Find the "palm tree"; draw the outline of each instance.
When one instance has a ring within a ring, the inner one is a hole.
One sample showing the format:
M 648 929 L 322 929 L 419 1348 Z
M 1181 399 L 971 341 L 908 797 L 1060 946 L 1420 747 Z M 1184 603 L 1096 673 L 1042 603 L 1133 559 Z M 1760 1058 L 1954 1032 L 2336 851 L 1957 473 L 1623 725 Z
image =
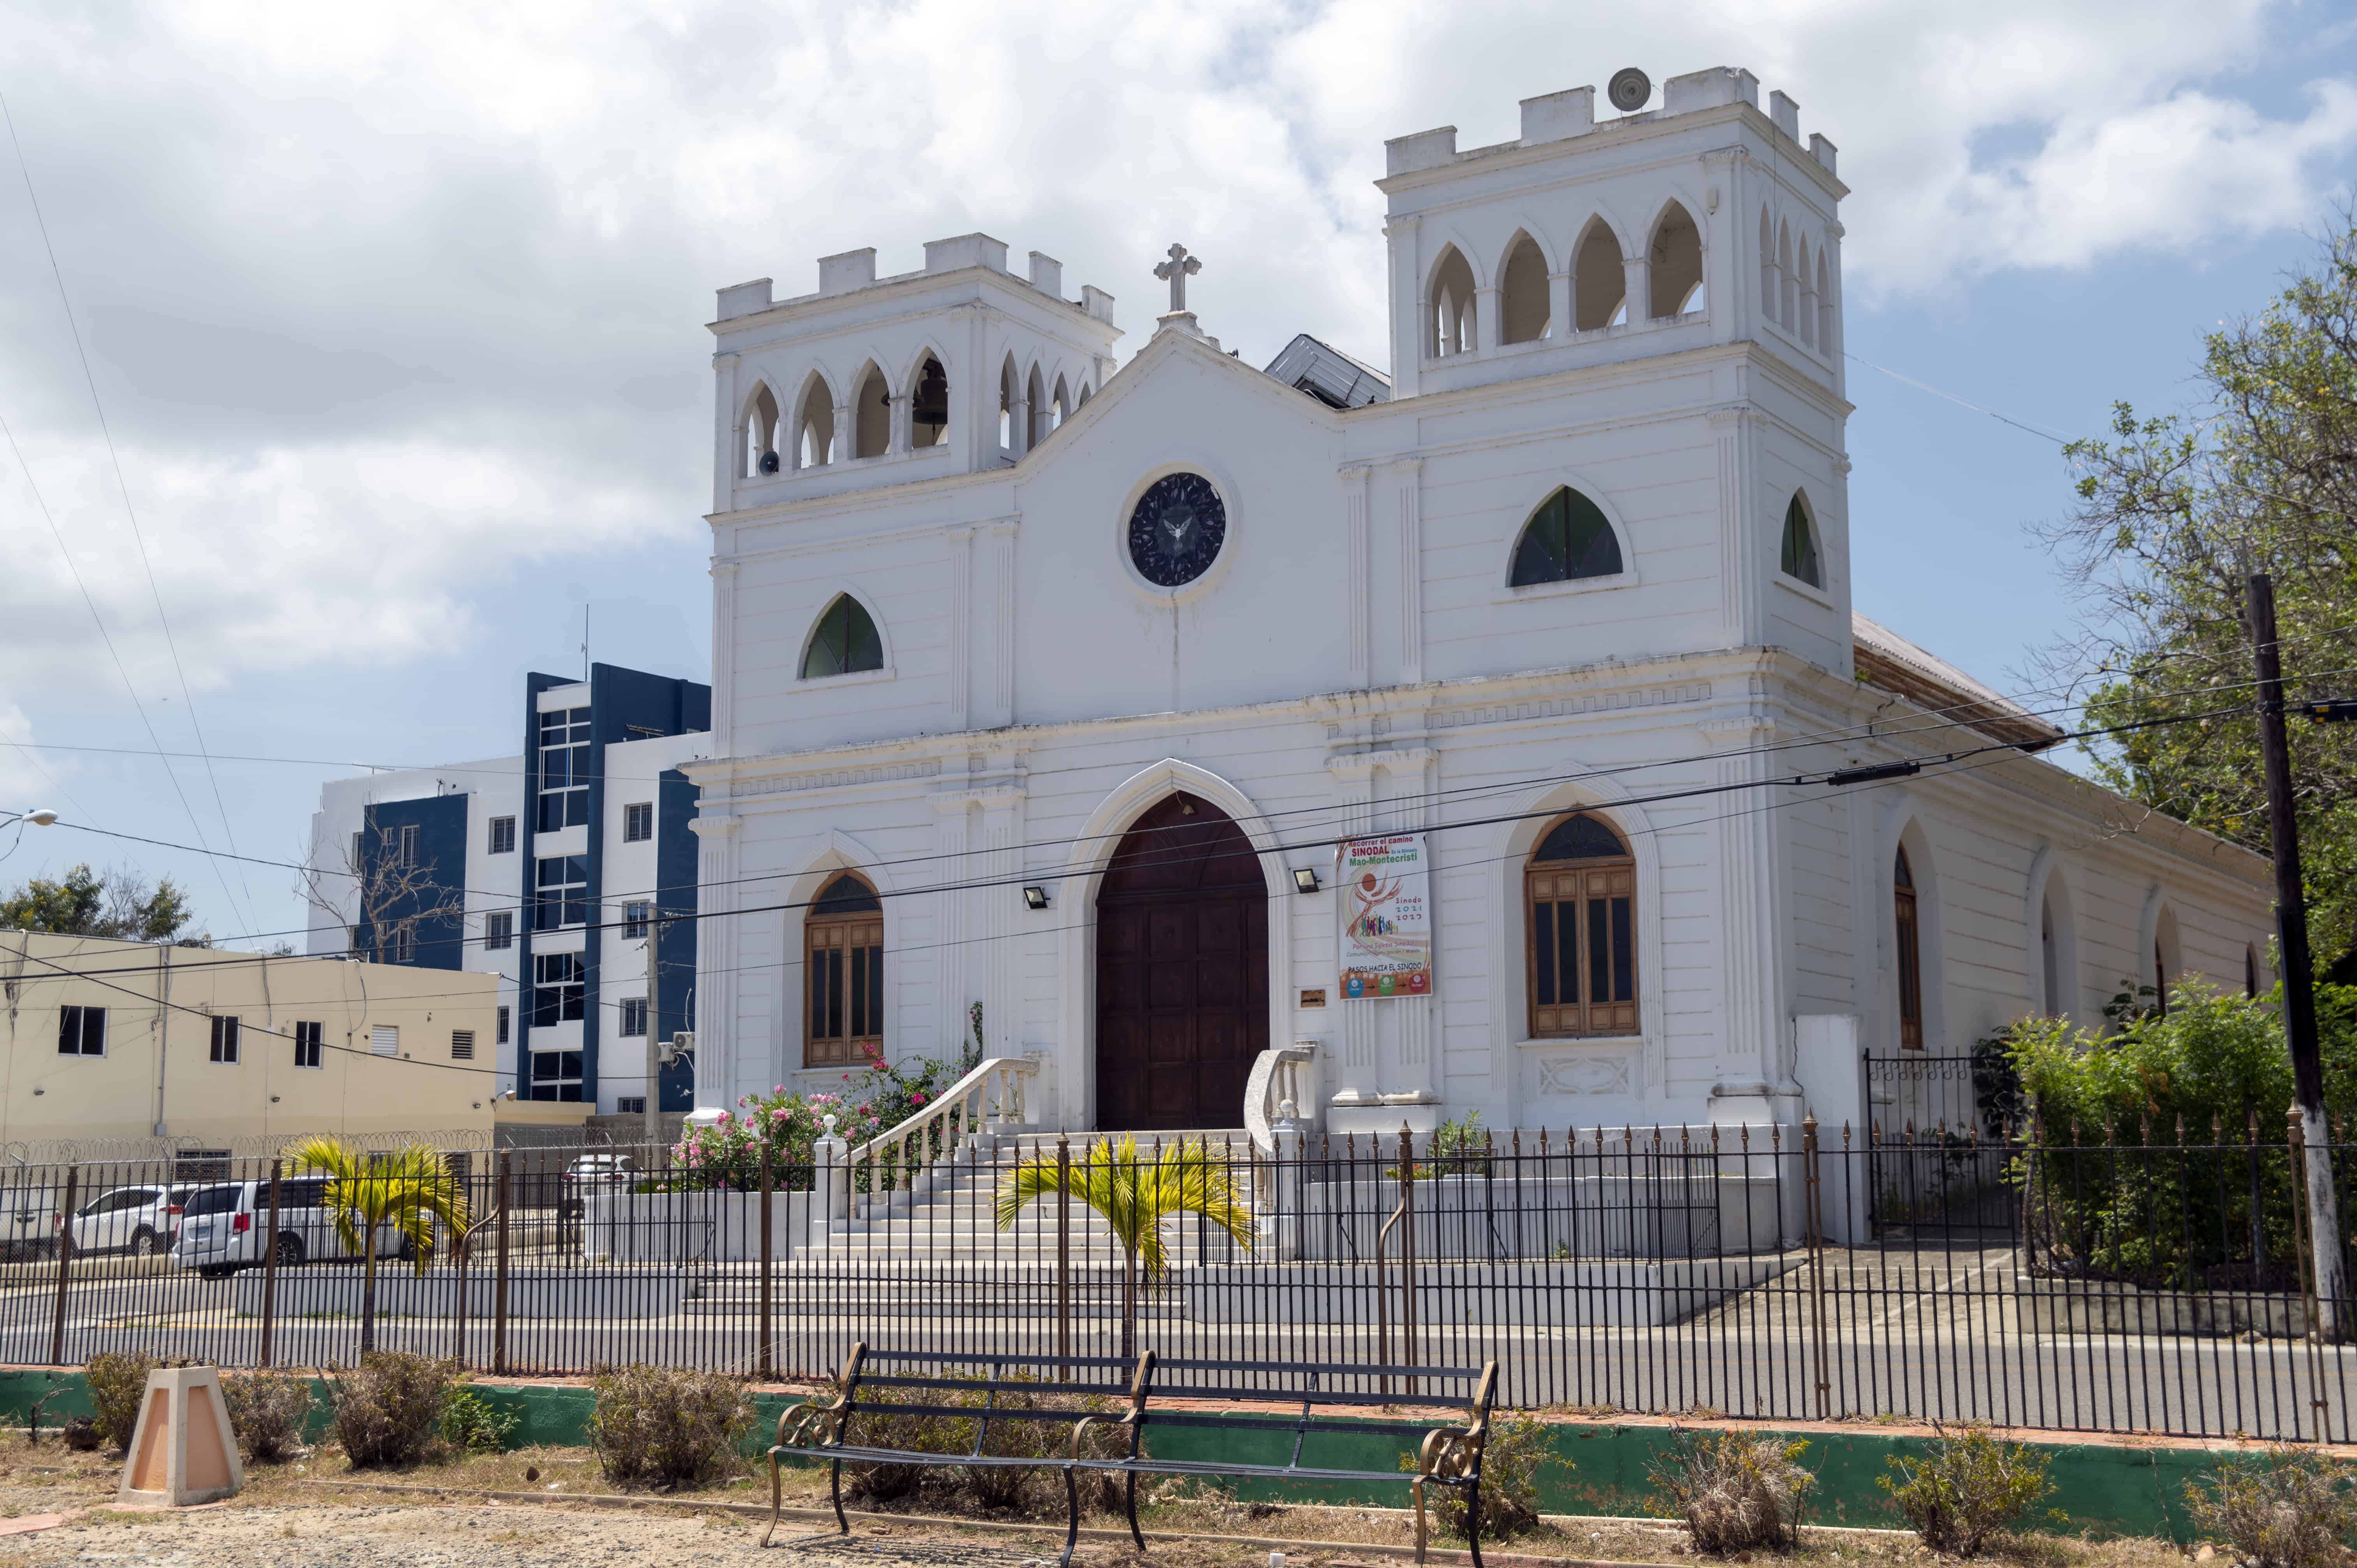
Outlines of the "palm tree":
M 424 1275 L 433 1250 L 435 1222 L 461 1236 L 468 1227 L 468 1205 L 458 1183 L 445 1170 L 440 1155 L 429 1145 L 414 1143 L 387 1154 L 361 1152 L 325 1136 L 309 1139 L 293 1152 L 296 1171 L 319 1173 L 333 1177 L 323 1204 L 336 1213 L 339 1238 L 347 1249 L 359 1251 L 364 1258 L 360 1350 L 373 1350 L 377 1267 L 377 1239 L 380 1229 L 389 1225 L 413 1256 L 417 1274 Z
M 1148 1278 L 1159 1278 L 1169 1265 L 1161 1229 L 1165 1220 L 1185 1212 L 1201 1215 L 1249 1251 L 1254 1240 L 1250 1207 L 1225 1162 L 1214 1163 L 1203 1140 L 1180 1140 L 1149 1158 L 1141 1157 L 1135 1136 L 1125 1134 L 1117 1141 L 1098 1140 L 1060 1168 L 1056 1157 L 1042 1153 L 1019 1163 L 1003 1176 L 995 1204 L 999 1230 L 1010 1230 L 1026 1206 L 1036 1197 L 1063 1190 L 1102 1216 L 1125 1251 L 1122 1356 L 1134 1356 L 1137 1286 L 1141 1269 Z

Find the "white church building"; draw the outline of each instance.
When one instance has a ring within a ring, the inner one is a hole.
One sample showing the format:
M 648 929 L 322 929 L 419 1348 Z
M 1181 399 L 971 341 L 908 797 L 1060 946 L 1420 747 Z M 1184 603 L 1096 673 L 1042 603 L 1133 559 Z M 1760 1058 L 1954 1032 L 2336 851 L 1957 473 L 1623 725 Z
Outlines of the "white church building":
M 2258 985 L 2271 910 L 2264 860 L 2104 792 L 2045 757 L 2056 725 L 1852 610 L 1853 535 L 1906 521 L 1850 515 L 1836 149 L 1740 69 L 1671 79 L 1652 108 L 1599 120 L 1587 87 L 1523 102 L 1519 140 L 1462 150 L 1448 127 L 1388 143 L 1389 373 L 1304 337 L 1263 371 L 1225 350 L 1182 302 L 1195 262 L 1176 246 L 1159 269 L 1173 307 L 1125 362 L 1111 296 L 981 233 L 926 244 L 920 270 L 879 276 L 872 249 L 821 259 L 817 292 L 777 299 L 767 279 L 720 291 L 716 338 L 710 759 L 685 765 L 700 793 L 697 1103 L 708 1112 L 777 1084 L 830 1090 L 870 1056 L 956 1058 L 979 1004 L 988 1055 L 1035 1059 L 1038 1120 L 1069 1129 L 1234 1128 L 1262 1053 L 1303 1047 L 1300 1115 L 1332 1131 L 1424 1127 L 1477 1112 L 1490 1128 L 1785 1121 L 1854 1108 L 1857 1053 L 1952 1055 L 2025 1013 L 2093 1022 L 2124 984 Z M 1356 995 L 1343 976 L 1339 838 L 1419 832 L 1431 961 L 1415 985 Z

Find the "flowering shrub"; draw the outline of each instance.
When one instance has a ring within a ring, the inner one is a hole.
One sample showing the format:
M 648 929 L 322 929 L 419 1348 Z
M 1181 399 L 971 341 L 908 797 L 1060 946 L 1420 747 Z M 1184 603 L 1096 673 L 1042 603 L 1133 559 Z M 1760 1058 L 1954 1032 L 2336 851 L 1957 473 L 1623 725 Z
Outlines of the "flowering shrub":
M 645 1185 L 649 1190 L 759 1190 L 762 1144 L 770 1146 L 775 1191 L 810 1190 L 814 1187 L 815 1141 L 825 1133 L 824 1116 L 835 1116 L 834 1134 L 856 1147 L 914 1116 L 974 1066 L 927 1059 L 896 1066 L 877 1055 L 865 1070 L 845 1074 L 845 1091 L 800 1094 L 778 1085 L 770 1094 L 745 1096 L 713 1126 L 689 1126 L 673 1151 L 675 1170 Z M 856 1178 L 864 1189 L 869 1173 L 863 1169 Z

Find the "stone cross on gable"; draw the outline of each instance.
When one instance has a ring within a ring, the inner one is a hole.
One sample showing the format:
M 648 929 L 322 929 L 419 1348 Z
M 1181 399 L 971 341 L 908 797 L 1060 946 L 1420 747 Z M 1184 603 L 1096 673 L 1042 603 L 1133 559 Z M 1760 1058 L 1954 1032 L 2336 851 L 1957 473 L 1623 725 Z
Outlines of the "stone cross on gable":
M 1170 287 L 1170 314 L 1176 315 L 1185 313 L 1185 281 L 1188 276 L 1200 273 L 1201 266 L 1200 259 L 1190 255 L 1183 245 L 1174 242 L 1168 251 L 1168 259 L 1154 267 L 1154 275 L 1158 279 L 1167 280 Z

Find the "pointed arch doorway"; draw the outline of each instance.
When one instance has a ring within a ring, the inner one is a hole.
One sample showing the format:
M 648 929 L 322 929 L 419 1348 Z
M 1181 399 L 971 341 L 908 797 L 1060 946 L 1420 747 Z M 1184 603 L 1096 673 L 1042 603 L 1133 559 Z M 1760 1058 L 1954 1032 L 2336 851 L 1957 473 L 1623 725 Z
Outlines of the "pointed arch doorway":
M 1135 822 L 1109 862 L 1097 896 L 1096 1018 L 1097 1124 L 1102 1129 L 1143 1131 L 1232 1127 L 1242 1123 L 1243 1090 L 1253 1063 L 1268 1041 L 1268 893 L 1257 854 L 1238 824 L 1209 801 L 1183 792 L 1164 799 Z

